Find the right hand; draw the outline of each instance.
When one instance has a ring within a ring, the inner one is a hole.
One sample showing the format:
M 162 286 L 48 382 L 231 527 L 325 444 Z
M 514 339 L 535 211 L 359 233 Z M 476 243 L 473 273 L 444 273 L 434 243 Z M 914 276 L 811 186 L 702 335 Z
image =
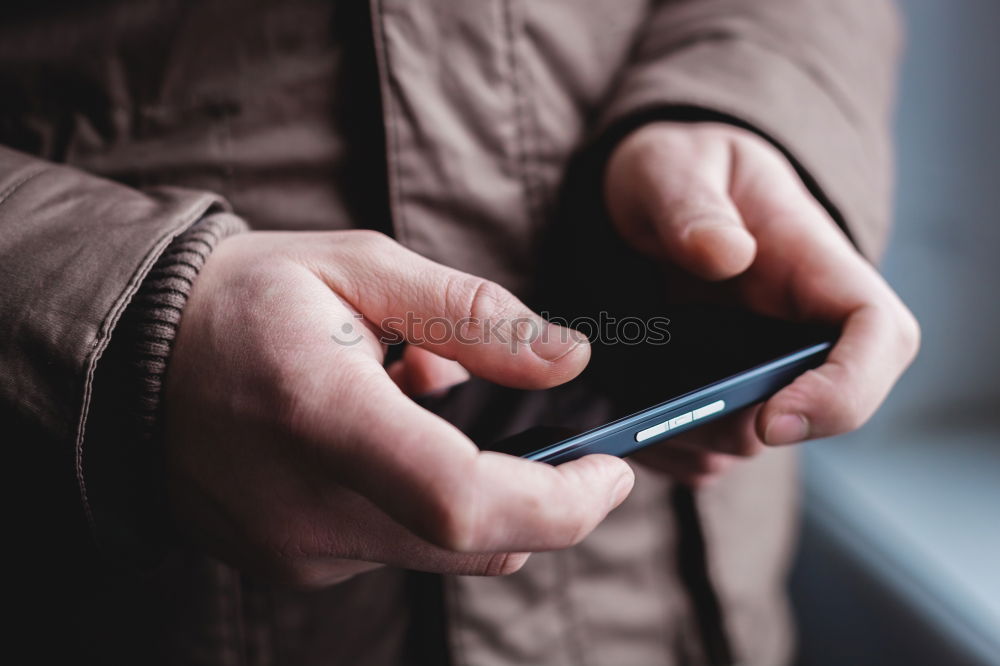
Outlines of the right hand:
M 319 232 L 251 232 L 226 239 L 213 252 L 195 283 L 186 305 L 165 381 L 163 404 L 168 492 L 177 526 L 210 552 L 245 570 L 298 584 L 326 585 L 381 564 L 434 572 L 465 574 L 506 574 L 520 569 L 530 552 L 568 547 L 578 542 L 629 494 L 634 479 L 630 466 L 615 457 L 594 455 L 555 467 L 498 453 L 482 452 L 456 428 L 410 401 L 385 370 L 378 325 L 404 336 L 412 351 L 403 360 L 418 370 L 400 373 L 427 390 L 462 377 L 462 369 L 503 385 L 533 389 L 555 386 L 577 376 L 590 358 L 584 337 L 547 323 L 497 284 L 431 262 L 373 231 Z M 502 323 L 488 334 L 477 325 Z M 442 335 L 449 326 L 462 335 Z
M 829 213 L 808 189 L 791 163 L 774 145 L 752 132 L 724 123 L 652 122 L 633 131 L 614 149 L 605 172 L 605 200 L 617 230 L 635 249 L 657 259 L 668 272 L 672 290 L 738 305 L 754 312 L 791 321 L 822 322 L 840 329 L 839 338 L 822 365 L 806 372 L 764 402 L 639 452 L 635 458 L 689 485 L 701 485 L 740 458 L 754 457 L 770 446 L 781 446 L 844 433 L 858 428 L 870 418 L 913 359 L 919 347 L 919 324 L 894 291 L 858 252 Z

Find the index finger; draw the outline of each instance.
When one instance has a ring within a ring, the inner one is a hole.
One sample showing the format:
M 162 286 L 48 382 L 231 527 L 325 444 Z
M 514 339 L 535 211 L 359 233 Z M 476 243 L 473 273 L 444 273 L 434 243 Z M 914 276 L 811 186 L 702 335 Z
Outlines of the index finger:
M 589 361 L 590 347 L 586 337 L 576 331 L 547 322 L 499 284 L 434 262 L 375 232 L 353 231 L 340 233 L 341 245 L 334 246 L 330 261 L 318 266 L 318 272 L 328 285 L 376 326 L 445 358 L 457 361 L 472 373 L 502 384 L 524 388 L 545 388 L 563 383 L 579 374 Z

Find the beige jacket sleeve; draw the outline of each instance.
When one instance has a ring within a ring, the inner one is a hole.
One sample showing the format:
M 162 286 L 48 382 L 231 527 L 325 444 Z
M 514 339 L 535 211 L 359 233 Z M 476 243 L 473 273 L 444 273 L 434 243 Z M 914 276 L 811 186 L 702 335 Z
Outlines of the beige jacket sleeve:
M 871 258 L 881 253 L 890 218 L 891 166 L 888 125 L 893 93 L 893 77 L 901 40 L 897 14 L 889 0 L 668 0 L 655 3 L 628 66 L 602 114 L 601 125 L 608 128 L 628 119 L 683 108 L 746 125 L 774 142 L 792 159 L 811 188 L 847 228 L 862 251 Z
M 85 437 L 92 408 L 95 375 L 119 321 L 144 279 L 173 239 L 211 212 L 226 208 L 222 199 L 210 193 L 172 188 L 141 191 L 73 169 L 0 147 L 0 408 L 0 436 L 6 469 L 15 470 L 20 486 L 19 500 L 39 534 L 17 538 L 68 558 L 87 541 L 86 518 L 92 518 L 86 482 L 90 453 Z

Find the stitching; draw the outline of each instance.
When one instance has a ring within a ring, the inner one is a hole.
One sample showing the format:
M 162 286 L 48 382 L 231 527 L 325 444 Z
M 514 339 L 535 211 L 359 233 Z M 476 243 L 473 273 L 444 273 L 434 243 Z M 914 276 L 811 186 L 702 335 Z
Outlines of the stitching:
M 531 135 L 527 99 L 525 95 L 525 83 L 517 52 L 518 34 L 516 27 L 515 13 L 512 0 L 505 0 L 501 2 L 504 28 L 504 37 L 508 63 L 511 90 L 513 98 L 513 109 L 516 139 L 515 152 L 515 161 L 524 196 L 525 211 L 527 218 L 537 226 L 539 222 L 540 206 L 533 165 L 531 146 L 533 142 Z
M 38 176 L 50 170 L 48 166 L 41 166 L 25 175 L 21 180 L 15 182 L 0 194 L 0 206 L 4 203 L 19 189 L 24 185 Z
M 386 140 L 389 153 L 387 160 L 390 200 L 390 208 L 393 213 L 397 238 L 403 245 L 409 245 L 409 231 L 403 199 L 404 190 L 401 163 L 399 119 L 393 94 L 393 88 L 388 41 L 385 36 L 385 9 L 383 0 L 374 0 L 372 4 L 374 9 L 373 26 L 376 55 L 381 74 L 382 84 L 382 103 L 384 111 L 384 123 L 387 129 Z
M 81 501 L 92 537 L 98 546 L 96 522 L 88 496 L 83 467 L 83 440 L 92 397 L 94 377 L 97 363 L 110 341 L 111 332 L 140 285 L 167 245 L 177 234 L 176 230 L 189 228 L 215 204 L 210 199 L 205 206 L 195 206 L 181 220 L 180 224 L 171 228 L 158 238 L 156 242 L 143 258 L 138 267 L 112 307 L 99 325 L 97 334 L 84 361 L 84 381 L 80 412 L 74 445 L 74 468 Z

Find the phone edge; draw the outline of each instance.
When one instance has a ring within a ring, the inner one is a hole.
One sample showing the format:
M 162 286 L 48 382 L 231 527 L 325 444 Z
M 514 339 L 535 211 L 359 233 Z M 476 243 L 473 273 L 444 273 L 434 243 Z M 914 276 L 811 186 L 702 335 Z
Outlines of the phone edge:
M 603 453 L 624 457 L 636 451 L 766 399 L 791 382 L 800 374 L 821 364 L 832 347 L 833 342 L 821 342 L 724 379 L 697 390 L 579 434 L 522 456 L 529 460 L 558 464 L 593 453 Z M 708 405 L 719 400 L 725 400 L 724 408 L 718 412 L 683 426 L 672 428 L 660 435 L 636 442 L 634 436 L 623 438 L 622 433 L 632 434 L 660 420 L 669 420 L 671 414 L 687 408 L 693 412 L 699 402 Z M 608 447 L 597 446 L 607 441 Z

